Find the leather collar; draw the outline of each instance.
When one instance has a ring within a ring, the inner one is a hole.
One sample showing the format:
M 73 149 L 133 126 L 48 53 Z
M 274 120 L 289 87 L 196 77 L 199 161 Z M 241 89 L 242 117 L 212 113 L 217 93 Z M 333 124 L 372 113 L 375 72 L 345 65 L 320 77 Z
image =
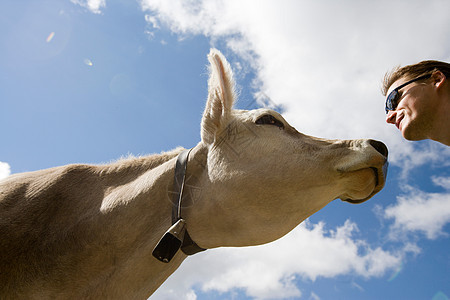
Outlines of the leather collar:
M 163 262 L 168 263 L 180 248 L 185 255 L 192 255 L 202 251 L 205 251 L 206 249 L 199 247 L 192 239 L 188 233 L 186 227 L 186 223 L 184 219 L 183 220 L 181 215 L 183 195 L 186 179 L 187 163 L 191 149 L 183 151 L 178 155 L 175 168 L 173 191 L 175 191 L 172 196 L 172 225 L 166 232 L 155 247 L 152 253 L 154 257 Z

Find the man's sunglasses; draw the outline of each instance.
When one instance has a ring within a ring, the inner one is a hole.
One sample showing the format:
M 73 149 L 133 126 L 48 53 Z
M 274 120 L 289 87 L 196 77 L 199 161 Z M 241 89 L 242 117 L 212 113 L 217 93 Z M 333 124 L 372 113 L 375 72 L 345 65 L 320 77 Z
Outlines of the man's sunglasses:
M 391 92 L 387 97 L 385 107 L 386 113 L 387 115 L 388 111 L 392 111 L 396 110 L 398 103 L 399 97 L 399 93 L 398 91 L 402 88 L 416 81 L 417 81 L 431 77 L 431 74 L 427 74 L 429 75 L 424 75 L 409 81 L 399 86 L 393 90 Z

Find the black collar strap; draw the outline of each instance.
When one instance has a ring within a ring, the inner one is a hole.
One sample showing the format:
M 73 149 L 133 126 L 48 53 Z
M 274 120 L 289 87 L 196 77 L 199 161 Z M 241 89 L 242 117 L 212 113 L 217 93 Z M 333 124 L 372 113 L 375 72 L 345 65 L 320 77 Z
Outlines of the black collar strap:
M 199 247 L 190 237 L 186 229 L 186 224 L 184 220 L 181 216 L 182 202 L 186 176 L 187 164 L 190 152 L 192 149 L 188 150 L 185 150 L 179 154 L 176 163 L 173 190 L 174 191 L 172 199 L 173 204 L 172 209 L 172 225 L 159 241 L 152 253 L 154 257 L 163 262 L 168 263 L 180 248 L 187 255 L 191 255 L 206 250 L 206 249 Z

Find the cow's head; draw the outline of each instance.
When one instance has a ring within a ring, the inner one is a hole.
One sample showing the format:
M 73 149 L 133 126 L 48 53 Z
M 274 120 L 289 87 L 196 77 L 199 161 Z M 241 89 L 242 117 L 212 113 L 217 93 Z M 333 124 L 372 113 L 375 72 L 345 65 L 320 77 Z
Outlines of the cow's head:
M 189 232 L 193 238 L 201 247 L 208 248 L 223 246 L 242 246 L 266 243 L 279 238 L 287 233 L 305 219 L 322 208 L 331 201 L 338 198 L 353 203 L 365 202 L 384 187 L 388 151 L 383 143 L 372 140 L 327 140 L 304 135 L 295 129 L 278 113 L 269 109 L 261 109 L 246 111 L 232 109 L 235 98 L 233 77 L 229 64 L 217 50 L 212 50 L 209 56 L 211 71 L 209 82 L 209 95 L 202 121 L 201 142 L 197 147 L 197 152 L 192 162 L 200 162 L 198 168 L 188 166 L 196 175 L 191 177 L 190 187 L 197 187 L 193 204 L 185 209 Z

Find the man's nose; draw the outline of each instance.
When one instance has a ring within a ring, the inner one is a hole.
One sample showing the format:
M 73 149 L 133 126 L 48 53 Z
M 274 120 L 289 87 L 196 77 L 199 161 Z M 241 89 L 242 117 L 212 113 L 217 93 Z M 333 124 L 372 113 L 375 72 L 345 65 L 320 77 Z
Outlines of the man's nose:
M 396 120 L 396 112 L 394 111 L 388 111 L 388 113 L 386 117 L 386 122 L 391 124 L 395 124 Z

